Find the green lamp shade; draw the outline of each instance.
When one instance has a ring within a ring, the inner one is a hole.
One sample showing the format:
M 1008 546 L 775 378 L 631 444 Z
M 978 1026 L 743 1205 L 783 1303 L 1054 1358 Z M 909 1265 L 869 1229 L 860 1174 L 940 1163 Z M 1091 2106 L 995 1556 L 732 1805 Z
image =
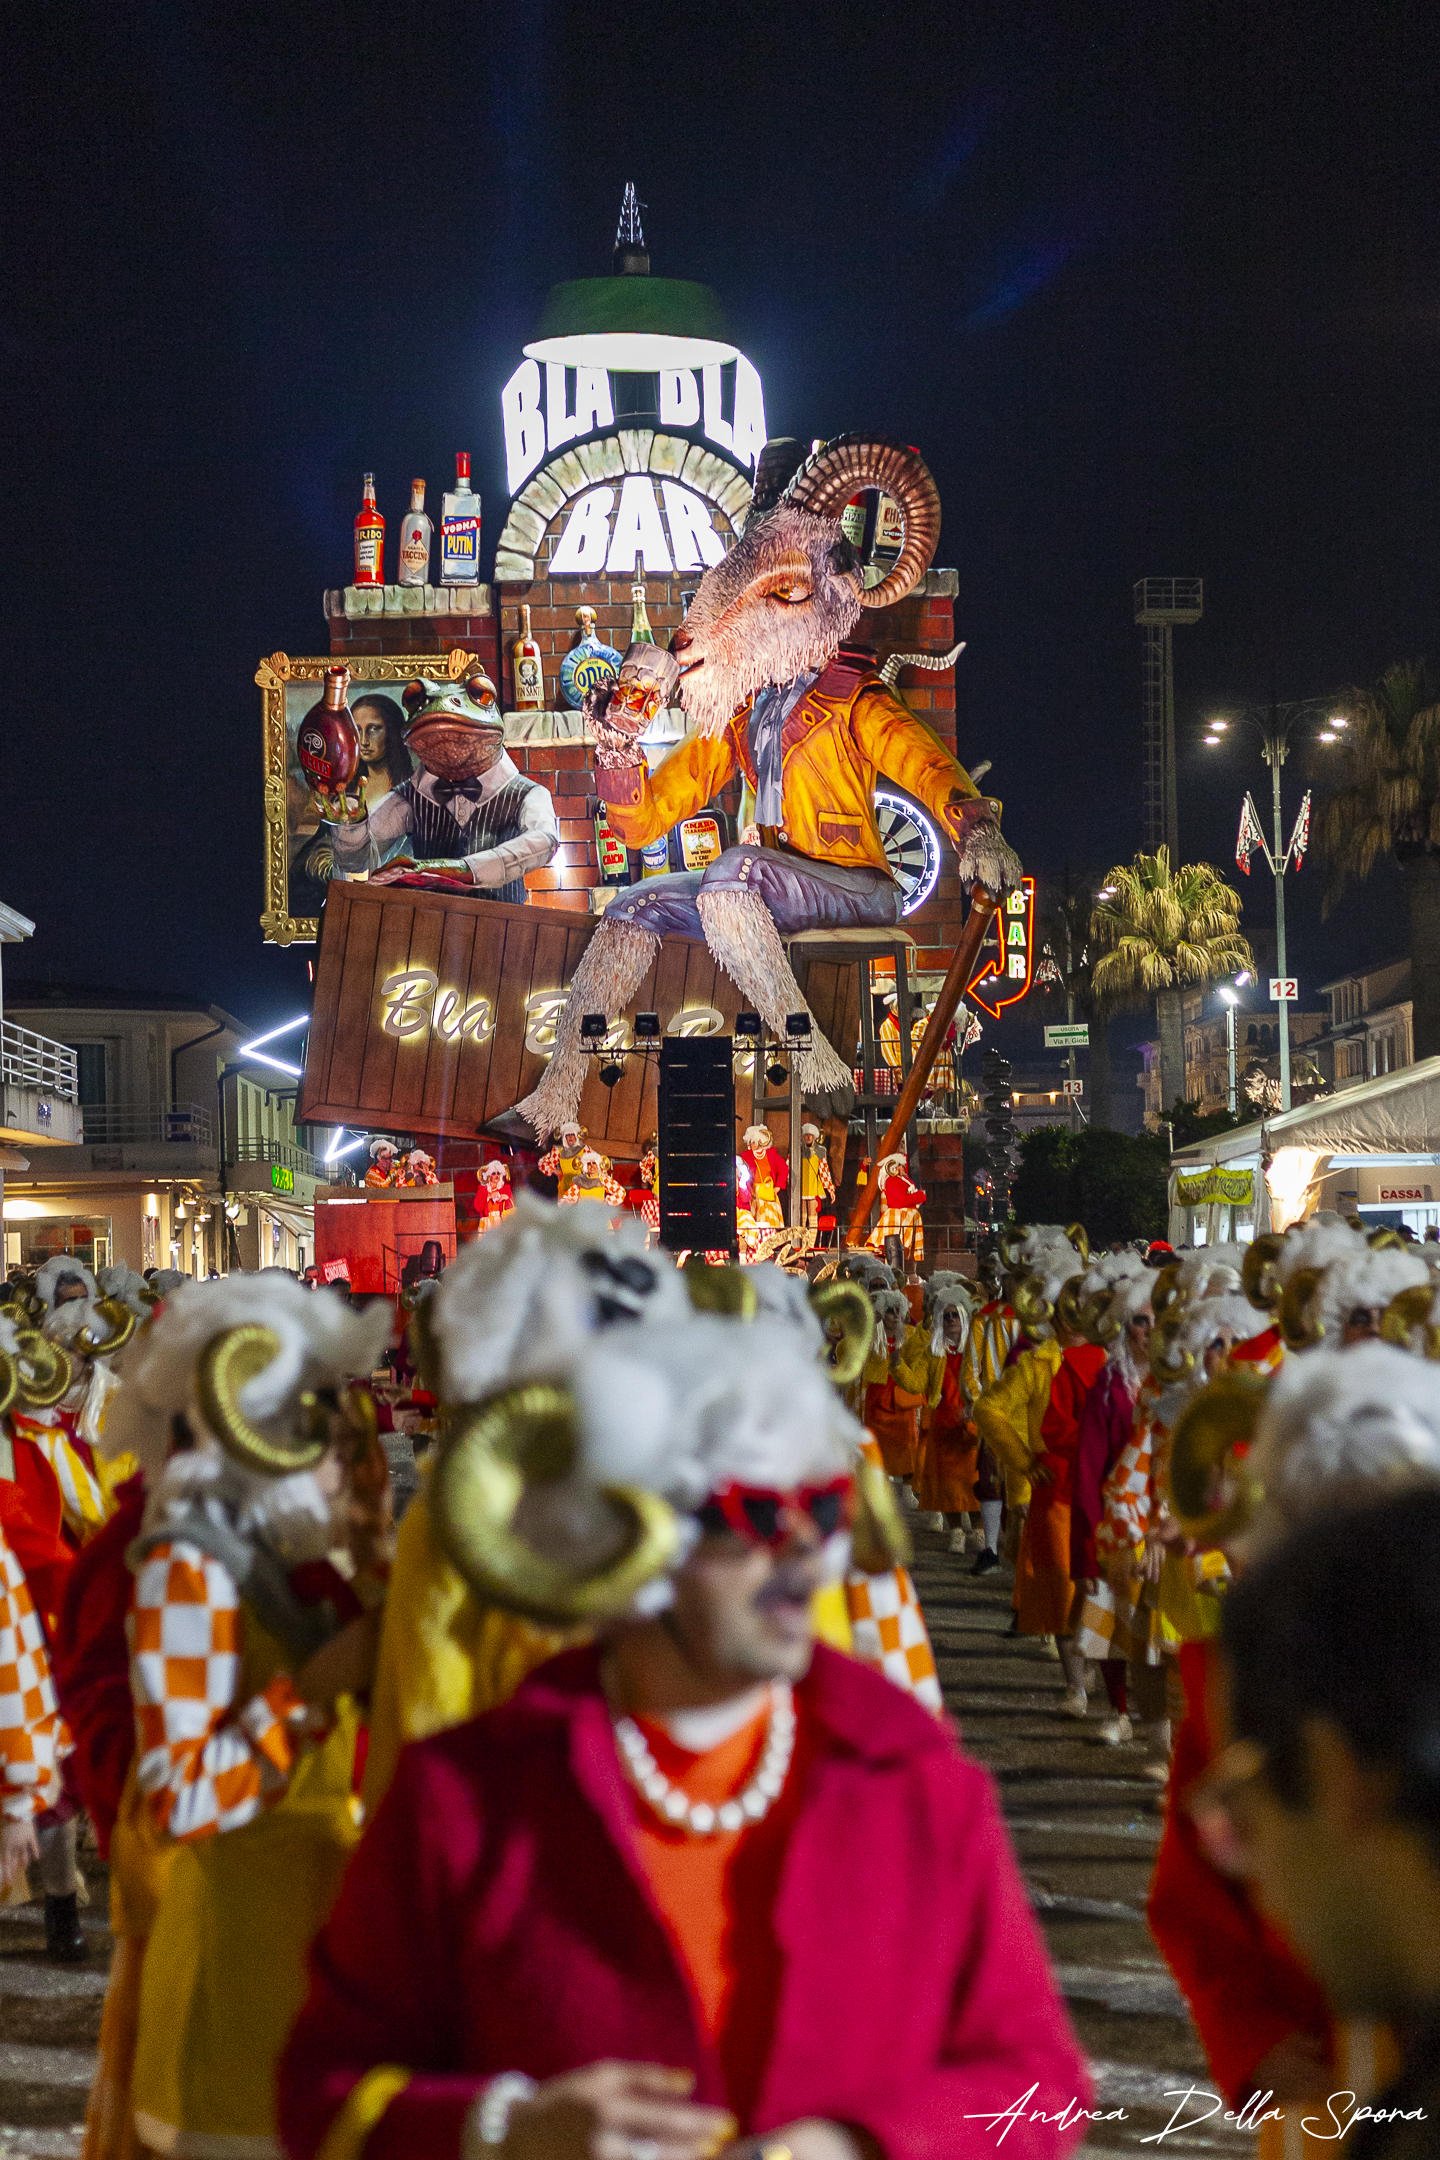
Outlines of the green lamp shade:
M 738 351 L 728 337 L 719 298 L 712 289 L 698 282 L 631 275 L 566 281 L 551 287 L 536 340 L 524 346 L 527 357 L 574 366 L 598 367 L 621 372 L 651 372 L 663 368 L 693 368 L 735 360 Z

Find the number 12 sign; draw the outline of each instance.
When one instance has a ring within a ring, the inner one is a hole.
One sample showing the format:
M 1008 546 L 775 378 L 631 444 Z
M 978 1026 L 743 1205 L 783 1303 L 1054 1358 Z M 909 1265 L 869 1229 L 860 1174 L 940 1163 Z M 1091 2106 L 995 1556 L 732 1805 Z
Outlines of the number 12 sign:
M 1298 987 L 1297 978 L 1269 978 L 1269 994 L 1271 1002 L 1298 1002 Z

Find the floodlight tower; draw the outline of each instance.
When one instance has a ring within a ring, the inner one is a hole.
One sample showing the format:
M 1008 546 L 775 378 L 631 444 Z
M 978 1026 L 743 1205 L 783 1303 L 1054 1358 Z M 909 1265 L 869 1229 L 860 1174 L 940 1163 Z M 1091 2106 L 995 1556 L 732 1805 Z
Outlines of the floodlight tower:
M 1203 581 L 1198 578 L 1144 578 L 1133 587 L 1134 618 L 1144 632 L 1142 671 L 1144 707 L 1142 794 L 1145 851 L 1153 853 L 1162 842 L 1168 845 L 1172 866 L 1179 864 L 1178 821 L 1173 680 L 1173 626 L 1198 621 L 1203 614 Z

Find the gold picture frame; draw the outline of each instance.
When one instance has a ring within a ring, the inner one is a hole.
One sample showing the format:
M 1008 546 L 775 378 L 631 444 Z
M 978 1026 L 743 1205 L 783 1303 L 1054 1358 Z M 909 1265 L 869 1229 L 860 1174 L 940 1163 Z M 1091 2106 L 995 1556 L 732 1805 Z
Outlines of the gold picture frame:
M 480 657 L 459 647 L 440 654 L 293 657 L 278 651 L 260 662 L 254 679 L 262 693 L 264 816 L 265 820 L 264 905 L 260 923 L 265 941 L 282 945 L 319 939 L 320 916 L 291 913 L 292 873 L 301 828 L 294 820 L 295 798 L 305 794 L 294 756 L 294 725 L 297 715 L 290 693 L 298 686 L 323 683 L 325 673 L 336 666 L 347 665 L 353 685 L 407 683 L 413 680 L 458 681 L 472 668 L 484 666 Z

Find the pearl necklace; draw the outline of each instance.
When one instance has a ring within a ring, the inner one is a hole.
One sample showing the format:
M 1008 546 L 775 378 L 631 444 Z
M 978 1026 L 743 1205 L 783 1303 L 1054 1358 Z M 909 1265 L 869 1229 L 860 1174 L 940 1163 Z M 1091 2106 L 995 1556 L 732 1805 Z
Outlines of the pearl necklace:
M 627 1714 L 613 1718 L 614 1730 L 628 1776 L 639 1793 L 663 1820 L 701 1838 L 735 1831 L 763 1820 L 782 1791 L 794 1750 L 797 1724 L 790 1685 L 783 1683 L 774 1686 L 767 1739 L 755 1776 L 741 1792 L 717 1806 L 692 1801 L 661 1772 L 639 1726 Z

